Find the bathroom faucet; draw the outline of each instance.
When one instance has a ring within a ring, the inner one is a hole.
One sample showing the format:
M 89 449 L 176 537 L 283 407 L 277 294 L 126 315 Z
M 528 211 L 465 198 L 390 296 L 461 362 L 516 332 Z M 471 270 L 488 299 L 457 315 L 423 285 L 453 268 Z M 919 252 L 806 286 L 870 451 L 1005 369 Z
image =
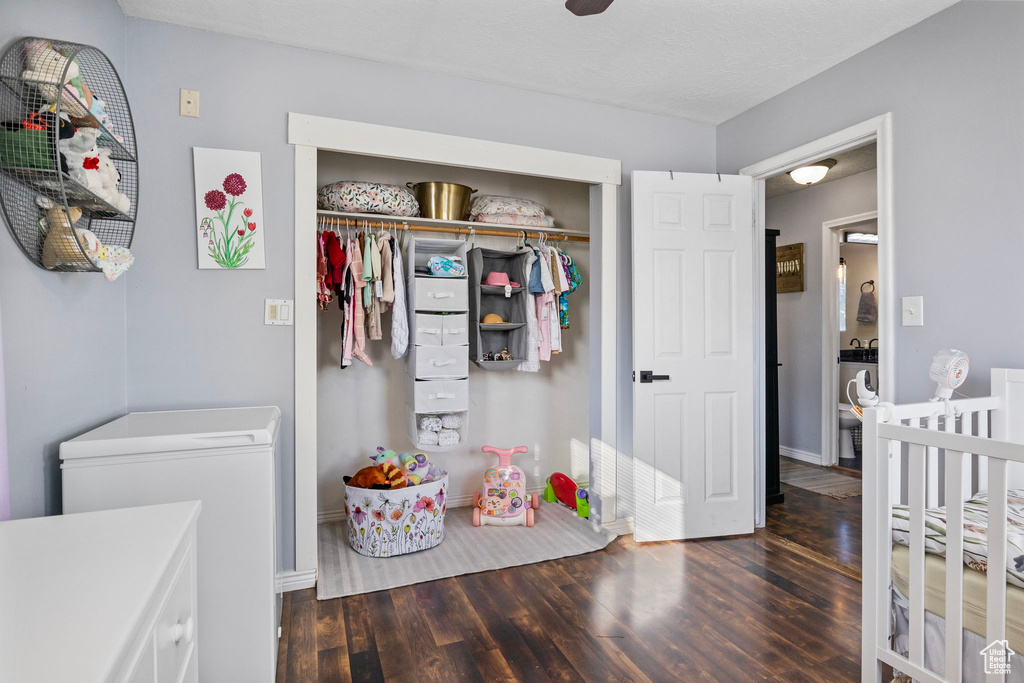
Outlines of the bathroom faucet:
M 857 338 L 852 338 L 849 344 L 852 347 L 855 341 L 857 345 L 857 348 L 863 348 L 862 345 L 861 341 Z
M 871 344 L 875 344 L 879 340 L 876 338 L 869 340 L 869 344 L 868 349 L 870 350 L 874 348 Z

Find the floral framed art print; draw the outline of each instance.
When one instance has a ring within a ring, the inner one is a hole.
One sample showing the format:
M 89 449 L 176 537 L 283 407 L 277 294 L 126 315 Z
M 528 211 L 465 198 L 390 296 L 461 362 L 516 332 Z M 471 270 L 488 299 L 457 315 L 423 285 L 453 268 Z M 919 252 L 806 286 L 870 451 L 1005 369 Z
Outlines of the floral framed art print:
M 196 228 L 199 269 L 266 269 L 261 174 L 261 158 L 258 152 L 239 151 L 195 147 L 193 152 L 196 199 Z

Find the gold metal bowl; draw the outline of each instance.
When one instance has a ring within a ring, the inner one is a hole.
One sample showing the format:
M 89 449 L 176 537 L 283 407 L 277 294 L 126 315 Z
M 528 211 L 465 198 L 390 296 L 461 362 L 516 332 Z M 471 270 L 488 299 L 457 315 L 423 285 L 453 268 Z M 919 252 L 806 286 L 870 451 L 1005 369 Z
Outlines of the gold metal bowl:
M 420 206 L 421 216 L 428 218 L 444 220 L 465 220 L 469 211 L 472 194 L 478 191 L 467 186 L 448 182 L 427 182 L 413 183 L 409 182 L 407 186 L 414 194 Z

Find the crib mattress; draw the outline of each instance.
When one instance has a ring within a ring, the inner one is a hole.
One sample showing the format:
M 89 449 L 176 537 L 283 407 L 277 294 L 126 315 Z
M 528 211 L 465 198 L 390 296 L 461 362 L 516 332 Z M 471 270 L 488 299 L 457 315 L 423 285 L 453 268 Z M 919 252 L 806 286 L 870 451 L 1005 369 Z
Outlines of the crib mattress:
M 984 635 L 986 630 L 987 574 L 964 566 L 964 577 L 963 628 L 979 635 Z M 945 619 L 945 558 L 930 554 L 925 554 L 925 609 Z M 1007 613 L 1006 636 L 1011 648 L 1018 652 L 1024 652 L 1024 588 L 1007 583 Z M 904 595 L 909 595 L 909 547 L 894 543 L 892 561 L 892 579 L 898 590 Z

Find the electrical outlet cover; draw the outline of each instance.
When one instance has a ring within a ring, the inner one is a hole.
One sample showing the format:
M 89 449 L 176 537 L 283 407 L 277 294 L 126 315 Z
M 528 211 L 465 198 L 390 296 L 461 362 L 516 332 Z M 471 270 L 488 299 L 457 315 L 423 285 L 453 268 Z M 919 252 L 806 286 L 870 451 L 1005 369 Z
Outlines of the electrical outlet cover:
M 267 299 L 265 302 L 265 325 L 293 325 L 293 310 L 294 312 L 293 300 L 283 300 Z
M 199 117 L 199 91 L 195 90 L 181 89 L 180 94 L 179 115 L 189 117 Z
M 923 317 L 923 296 L 902 297 L 902 326 L 906 327 L 917 326 L 924 326 Z

